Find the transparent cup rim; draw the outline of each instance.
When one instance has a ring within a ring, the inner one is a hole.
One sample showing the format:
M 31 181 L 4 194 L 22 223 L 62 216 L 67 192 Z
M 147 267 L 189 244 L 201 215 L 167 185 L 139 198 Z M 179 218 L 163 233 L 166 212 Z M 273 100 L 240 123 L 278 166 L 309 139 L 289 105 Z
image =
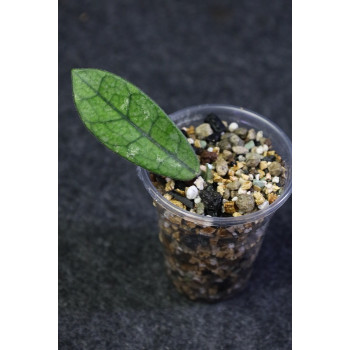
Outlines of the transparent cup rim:
M 291 194 L 292 190 L 292 164 L 287 162 L 288 172 L 288 177 L 285 185 L 284 190 L 277 200 L 266 208 L 252 213 L 236 217 L 212 217 L 196 214 L 180 208 L 163 197 L 161 193 L 155 188 L 149 177 L 149 172 L 141 167 L 137 167 L 137 173 L 144 186 L 155 202 L 167 210 L 176 215 L 184 218 L 189 221 L 192 221 L 206 225 L 219 226 L 225 226 L 241 224 L 252 222 L 262 219 L 271 215 L 285 203 Z M 290 139 L 276 124 L 269 119 L 260 115 L 257 113 L 244 108 L 231 105 L 219 104 L 201 104 L 203 105 L 192 106 L 179 110 L 169 115 L 169 116 L 174 122 L 185 113 L 189 114 L 196 111 L 198 112 L 202 109 L 214 108 L 227 109 L 231 111 L 242 111 L 265 123 L 266 128 L 272 129 L 280 135 L 284 142 L 289 154 L 289 158 L 291 161 L 292 147 Z

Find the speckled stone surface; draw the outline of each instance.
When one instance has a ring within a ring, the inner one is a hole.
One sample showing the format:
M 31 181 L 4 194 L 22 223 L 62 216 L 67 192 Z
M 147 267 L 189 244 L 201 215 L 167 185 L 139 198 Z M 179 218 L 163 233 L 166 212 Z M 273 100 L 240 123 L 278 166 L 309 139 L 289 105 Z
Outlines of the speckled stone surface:
M 70 83 L 70 68 L 91 67 L 109 70 L 131 81 L 152 97 L 168 113 L 192 105 L 207 103 L 224 103 L 243 106 L 271 118 L 291 137 L 291 1 L 139 1 L 118 0 L 82 1 L 59 0 L 59 349 L 204 349 L 265 349 L 272 350 L 291 349 L 291 200 L 274 215 L 248 288 L 234 299 L 215 304 L 192 302 L 178 294 L 165 274 L 161 249 L 157 235 L 156 213 L 146 192 L 138 181 L 134 166 L 106 149 L 84 128 L 74 108 Z

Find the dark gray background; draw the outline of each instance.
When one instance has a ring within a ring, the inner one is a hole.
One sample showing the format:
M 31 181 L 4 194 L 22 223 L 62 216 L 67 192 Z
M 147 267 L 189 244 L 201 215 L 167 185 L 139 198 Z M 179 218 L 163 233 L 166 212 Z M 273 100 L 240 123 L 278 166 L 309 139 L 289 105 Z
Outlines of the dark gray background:
M 105 69 L 128 79 L 152 97 L 168 113 L 192 105 L 207 103 L 223 103 L 243 106 L 269 117 L 291 136 L 291 1 L 276 0 L 246 1 L 120 1 L 116 0 L 82 1 L 59 0 L 59 348 L 65 349 L 291 349 L 291 199 L 273 218 L 248 288 L 242 294 L 231 300 L 212 305 L 189 301 L 177 293 L 165 275 L 160 246 L 158 241 L 155 211 L 147 194 L 137 179 L 134 166 L 106 149 L 83 127 L 73 106 L 70 76 L 71 68 L 91 67 Z

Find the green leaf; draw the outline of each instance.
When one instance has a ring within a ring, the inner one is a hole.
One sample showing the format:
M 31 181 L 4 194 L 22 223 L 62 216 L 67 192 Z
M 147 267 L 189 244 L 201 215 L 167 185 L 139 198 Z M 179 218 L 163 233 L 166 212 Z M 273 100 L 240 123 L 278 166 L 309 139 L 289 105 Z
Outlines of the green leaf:
M 199 161 L 192 148 L 182 133 L 160 107 L 134 85 L 115 75 L 105 71 L 94 69 L 72 69 L 72 75 L 73 91 L 75 103 L 82 120 L 86 126 L 105 146 L 132 162 L 152 172 L 175 179 L 184 180 L 190 180 L 199 174 Z

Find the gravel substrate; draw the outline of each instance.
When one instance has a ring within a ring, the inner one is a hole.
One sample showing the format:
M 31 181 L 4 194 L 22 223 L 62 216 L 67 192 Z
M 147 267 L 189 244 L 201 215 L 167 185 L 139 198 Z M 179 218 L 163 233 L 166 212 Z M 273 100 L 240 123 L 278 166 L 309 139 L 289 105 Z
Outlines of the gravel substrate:
M 167 272 L 178 291 L 193 300 L 199 299 L 209 301 L 215 301 L 225 299 L 234 295 L 245 287 L 252 272 L 252 267 L 261 246 L 269 219 L 267 218 L 244 224 L 222 227 L 209 226 L 201 224 L 197 224 L 192 221 L 173 214 L 157 205 L 159 212 L 159 238 L 163 247 Z
M 282 159 L 273 148 L 271 140 L 265 136 L 261 130 L 247 129 L 234 122 L 228 124 L 212 113 L 205 118 L 203 123 L 196 127 L 192 126 L 181 128 L 184 134 L 194 149 L 200 161 L 201 175 L 188 182 L 175 180 L 151 174 L 151 180 L 166 199 L 181 208 L 197 214 L 218 217 L 232 216 L 236 217 L 265 209 L 277 199 L 283 190 L 286 170 Z

